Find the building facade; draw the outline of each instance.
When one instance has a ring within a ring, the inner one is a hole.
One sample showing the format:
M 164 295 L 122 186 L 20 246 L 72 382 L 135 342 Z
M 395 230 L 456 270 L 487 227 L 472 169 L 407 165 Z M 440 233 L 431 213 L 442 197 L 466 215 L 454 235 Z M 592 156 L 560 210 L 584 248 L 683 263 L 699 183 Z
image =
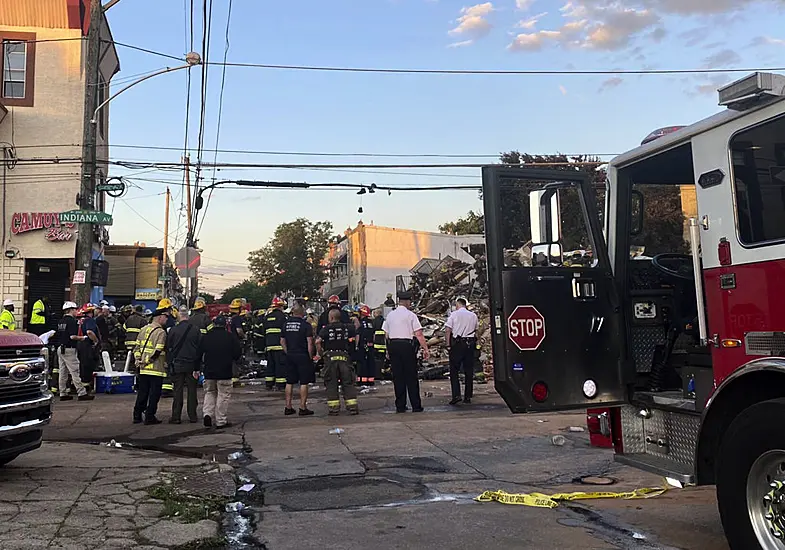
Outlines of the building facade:
M 174 267 L 168 257 L 165 260 L 163 248 L 147 247 L 144 243 L 131 245 L 109 245 L 104 248 L 104 257 L 108 264 L 108 280 L 103 292 L 104 297 L 110 304 L 119 308 L 126 305 L 141 305 L 154 311 L 159 299 L 165 296 L 170 298 L 176 303 L 184 303 L 183 287 Z
M 0 0 L 0 146 L 0 181 L 2 196 L 2 248 L 0 256 L 0 297 L 15 300 L 18 325 L 25 326 L 33 303 L 43 296 L 49 296 L 53 311 L 58 312 L 64 300 L 71 298 L 77 233 L 77 225 L 60 223 L 59 213 L 77 209 L 77 196 L 80 190 L 82 146 L 85 115 L 85 71 L 90 4 L 84 0 Z M 104 40 L 101 52 L 99 102 L 108 97 L 109 81 L 119 70 L 119 62 L 106 19 L 100 32 Z M 97 122 L 98 183 L 104 180 L 108 170 L 108 108 L 104 108 Z M 100 257 L 102 245 L 109 242 L 106 227 L 95 225 L 93 230 L 95 258 Z M 96 209 L 104 210 L 104 193 L 96 193 L 90 200 Z
M 475 261 L 469 251 L 472 246 L 485 244 L 484 235 L 453 235 L 371 225 L 365 225 L 361 221 L 355 229 L 348 230 L 339 242 L 332 244 L 327 260 L 329 278 L 324 288 L 325 297 L 335 293 L 343 300 L 353 304 L 364 303 L 376 308 L 384 302 L 388 293 L 396 295 L 396 278 L 400 275 L 409 276 L 412 268 L 424 258 L 442 259 L 448 256 L 471 264 Z

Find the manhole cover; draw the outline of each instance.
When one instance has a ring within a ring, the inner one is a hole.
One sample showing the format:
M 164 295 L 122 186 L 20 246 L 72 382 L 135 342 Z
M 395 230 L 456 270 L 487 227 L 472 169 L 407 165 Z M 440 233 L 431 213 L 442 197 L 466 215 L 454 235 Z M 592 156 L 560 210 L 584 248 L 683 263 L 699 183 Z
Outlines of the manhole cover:
M 409 486 L 378 478 L 342 477 L 308 479 L 281 483 L 265 489 L 265 505 L 277 505 L 292 511 L 307 511 L 337 509 L 386 504 L 410 500 L 422 496 L 424 489 L 418 486 Z

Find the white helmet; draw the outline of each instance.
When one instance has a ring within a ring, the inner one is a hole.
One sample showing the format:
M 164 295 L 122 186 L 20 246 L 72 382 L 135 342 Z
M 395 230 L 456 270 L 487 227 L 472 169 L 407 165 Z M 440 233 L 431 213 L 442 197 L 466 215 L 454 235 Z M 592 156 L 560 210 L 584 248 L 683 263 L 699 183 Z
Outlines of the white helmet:
M 115 306 L 111 306 L 110 305 L 109 310 L 111 313 L 116 313 L 117 309 Z
M 71 301 L 66 301 L 63 305 L 62 309 L 65 311 L 71 309 L 77 309 L 77 304 Z
M 8 298 L 4 300 L 3 304 L 4 308 L 6 306 L 14 306 L 14 302 L 12 299 Z
M 108 301 L 104 300 L 102 300 L 99 302 L 99 306 L 109 306 L 109 305 Z

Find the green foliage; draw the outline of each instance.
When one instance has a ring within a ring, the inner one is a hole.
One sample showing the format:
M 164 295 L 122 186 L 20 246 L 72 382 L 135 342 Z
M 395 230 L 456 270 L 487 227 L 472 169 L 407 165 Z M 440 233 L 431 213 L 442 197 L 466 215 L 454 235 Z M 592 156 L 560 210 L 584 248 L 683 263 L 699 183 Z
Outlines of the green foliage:
M 269 288 L 251 280 L 246 280 L 226 289 L 220 298 L 218 303 L 225 304 L 230 304 L 233 299 L 238 298 L 245 298 L 255 310 L 267 307 L 274 296 L 272 292 Z
M 204 519 L 213 519 L 223 511 L 227 499 L 198 497 L 181 493 L 172 485 L 160 484 L 149 488 L 148 493 L 152 498 L 163 501 L 162 517 L 174 518 L 185 523 L 195 523 Z
M 484 217 L 482 212 L 475 212 L 470 210 L 466 216 L 458 219 L 454 222 L 448 222 L 439 226 L 439 231 L 446 234 L 455 235 L 484 234 Z
M 273 294 L 282 294 L 291 292 L 298 296 L 316 296 L 326 280 L 327 273 L 322 263 L 329 249 L 329 242 L 332 232 L 332 224 L 328 222 L 312 222 L 302 218 L 280 225 L 269 243 L 264 247 L 249 254 L 250 269 L 255 280 L 259 281 Z
M 205 303 L 207 304 L 211 304 L 216 303 L 216 297 L 212 294 L 204 292 L 200 292 L 200 294 L 199 295 L 205 299 Z

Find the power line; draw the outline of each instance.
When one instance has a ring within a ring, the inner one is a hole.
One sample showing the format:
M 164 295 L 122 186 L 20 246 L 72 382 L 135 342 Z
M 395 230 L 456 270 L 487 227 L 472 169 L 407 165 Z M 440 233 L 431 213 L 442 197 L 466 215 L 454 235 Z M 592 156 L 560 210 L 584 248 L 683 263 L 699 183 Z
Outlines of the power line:
M 203 167 L 232 168 L 300 169 L 402 169 L 411 168 L 418 169 L 472 168 L 476 169 L 485 167 L 493 163 L 438 163 L 416 164 L 314 164 L 262 163 L 223 163 L 203 163 Z M 608 163 L 601 161 L 584 161 L 582 162 L 535 162 L 518 165 L 503 165 L 506 166 L 539 167 L 567 166 L 572 167 L 595 167 Z M 167 162 L 151 162 L 147 163 L 135 161 L 109 160 L 109 164 L 132 168 L 136 166 L 143 168 L 178 168 L 182 164 Z

